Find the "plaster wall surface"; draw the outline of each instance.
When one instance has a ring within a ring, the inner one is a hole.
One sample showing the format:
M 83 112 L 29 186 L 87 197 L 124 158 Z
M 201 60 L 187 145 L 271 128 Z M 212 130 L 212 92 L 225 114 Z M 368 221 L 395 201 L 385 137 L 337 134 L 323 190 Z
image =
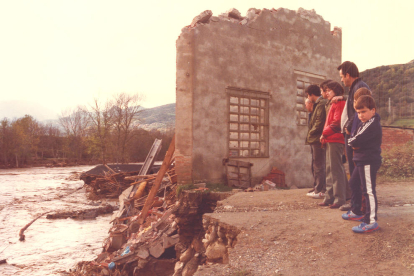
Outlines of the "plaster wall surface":
M 253 184 L 257 184 L 274 166 L 285 172 L 287 186 L 306 187 L 312 186 L 310 165 L 311 161 L 310 149 L 304 142 L 308 127 L 296 123 L 297 79 L 317 84 L 326 79 L 339 80 L 337 67 L 341 62 L 341 30 L 330 31 L 330 23 L 312 11 L 293 11 L 281 8 L 277 10 L 249 10 L 247 18 L 238 20 L 225 16 L 211 17 L 207 23 L 184 28 L 177 42 L 177 103 L 176 116 L 177 157 L 188 161 L 192 165 L 186 168 L 191 177 L 180 175 L 177 167 L 178 183 L 186 183 L 202 181 L 225 182 L 226 177 L 222 159 L 229 157 L 229 109 L 227 87 L 235 87 L 269 93 L 269 156 L 260 158 L 233 158 L 253 163 L 252 170 Z

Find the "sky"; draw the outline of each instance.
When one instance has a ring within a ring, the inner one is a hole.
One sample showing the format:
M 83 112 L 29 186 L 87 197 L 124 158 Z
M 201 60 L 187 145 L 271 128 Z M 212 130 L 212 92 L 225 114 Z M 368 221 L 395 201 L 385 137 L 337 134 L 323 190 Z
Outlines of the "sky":
M 204 1 L 174 0 L 121 0 L 117 1 L 95 0 L 0 0 L 0 117 L 13 117 L 20 113 L 42 111 L 41 119 L 58 116 L 63 111 L 73 109 L 78 105 L 86 105 L 98 97 L 104 99 L 121 92 L 144 95 L 142 106 L 149 108 L 175 102 L 176 41 L 183 27 L 189 25 L 194 17 L 206 10 L 211 10 L 214 17 L 236 7 L 244 17 L 249 8 L 267 9 L 284 7 L 293 11 L 301 7 L 308 10 L 313 9 L 327 21 L 331 22 L 331 30 L 335 26 L 342 27 L 342 60 L 354 61 L 361 71 L 383 65 L 406 63 L 414 59 L 414 1 L 406 0 L 385 1 L 381 0 L 340 0 L 304 0 L 257 0 L 253 1 L 215 0 Z

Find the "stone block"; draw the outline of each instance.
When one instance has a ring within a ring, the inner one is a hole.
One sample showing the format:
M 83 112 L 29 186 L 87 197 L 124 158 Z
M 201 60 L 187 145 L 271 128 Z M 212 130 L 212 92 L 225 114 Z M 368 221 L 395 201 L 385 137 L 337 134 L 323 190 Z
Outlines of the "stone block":
M 197 23 L 208 23 L 209 20 L 212 15 L 213 14 L 211 10 L 207 10 L 201 13 L 193 19 L 191 23 L 191 27 L 195 27 Z
M 162 244 L 161 242 L 157 242 L 151 246 L 149 250 L 150 253 L 153 257 L 158 258 L 164 253 L 165 249 Z

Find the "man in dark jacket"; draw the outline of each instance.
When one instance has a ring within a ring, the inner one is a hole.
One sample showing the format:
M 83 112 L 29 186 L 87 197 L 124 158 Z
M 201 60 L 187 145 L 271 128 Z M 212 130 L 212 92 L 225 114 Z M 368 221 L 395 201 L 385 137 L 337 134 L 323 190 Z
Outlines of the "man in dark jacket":
M 324 198 L 326 189 L 325 160 L 325 148 L 322 147 L 319 139 L 322 134 L 322 131 L 324 127 L 326 117 L 325 106 L 326 100 L 322 98 L 319 86 L 315 85 L 310 85 L 305 91 L 309 100 L 310 100 L 314 103 L 313 107 L 313 111 L 310 118 L 308 126 L 309 128 L 305 143 L 310 145 L 311 149 L 312 157 L 312 170 L 314 181 L 314 191 L 307 193 L 307 196 L 312 197 L 317 199 Z
M 349 61 L 345 61 L 337 68 L 342 81 L 345 87 L 350 87 L 348 98 L 344 96 L 334 97 L 337 99 L 333 99 L 333 102 L 346 99 L 347 100 L 345 108 L 341 120 L 341 124 L 342 130 L 345 135 L 345 150 L 348 162 L 350 176 L 354 169 L 353 152 L 352 148 L 348 145 L 348 141 L 350 137 L 354 120 L 356 116 L 354 106 L 354 95 L 356 91 L 360 88 L 365 87 L 369 90 L 369 86 L 359 78 L 359 71 L 355 63 Z M 345 211 L 350 210 L 350 204 L 346 204 L 341 206 L 341 210 Z M 354 127 L 356 127 L 357 121 Z

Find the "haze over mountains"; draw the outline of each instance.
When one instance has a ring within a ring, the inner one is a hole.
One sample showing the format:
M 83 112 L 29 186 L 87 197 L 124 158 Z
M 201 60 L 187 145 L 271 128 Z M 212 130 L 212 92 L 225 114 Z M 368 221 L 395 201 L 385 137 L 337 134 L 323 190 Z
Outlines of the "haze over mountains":
M 39 121 L 50 120 L 54 120 L 58 118 L 58 114 L 52 110 L 44 106 L 28 101 L 22 101 L 15 100 L 11 101 L 0 101 L 0 120 L 6 117 L 10 119 L 20 118 L 26 115 L 30 115 Z
M 52 110 L 40 105 L 34 104 L 28 101 L 4 101 L 0 103 L 0 120 L 6 117 L 12 120 L 15 119 L 20 118 L 26 115 L 30 115 L 40 122 L 47 123 L 52 122 L 50 123 L 58 124 L 58 118 L 60 114 L 57 114 Z M 164 131 L 174 127 L 175 123 L 175 102 L 170 104 L 164 105 L 152 108 L 145 108 L 144 106 L 140 115 L 138 125 L 142 128 L 148 130 L 157 130 Z

